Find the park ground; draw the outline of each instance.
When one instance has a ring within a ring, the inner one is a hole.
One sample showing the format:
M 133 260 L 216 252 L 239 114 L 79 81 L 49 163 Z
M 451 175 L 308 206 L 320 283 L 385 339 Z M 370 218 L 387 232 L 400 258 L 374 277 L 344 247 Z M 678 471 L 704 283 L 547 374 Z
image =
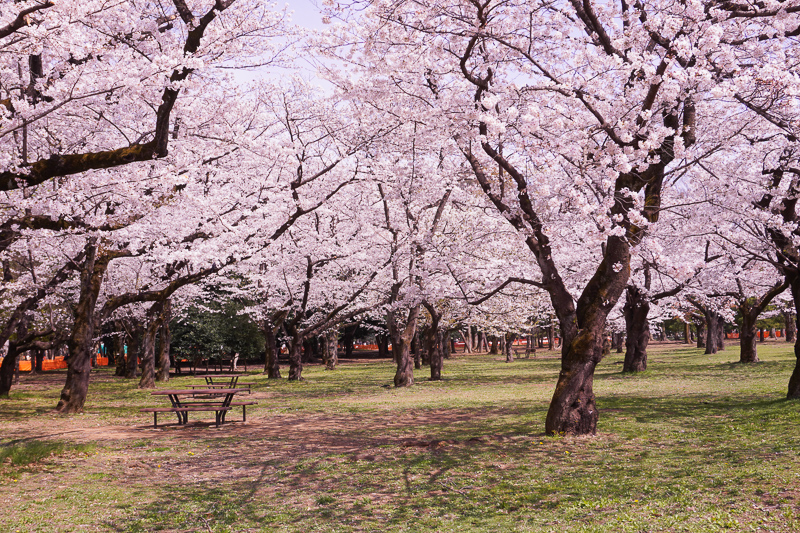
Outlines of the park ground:
M 0 530 L 27 532 L 111 531 L 128 532 L 364 532 L 478 532 L 629 532 L 800 531 L 800 403 L 783 399 L 794 361 L 791 344 L 773 341 L 759 346 L 760 364 L 739 365 L 737 345 L 712 356 L 681 344 L 652 345 L 647 373 L 622 375 L 620 353 L 605 358 L 597 370 L 595 384 L 600 420 L 596 437 L 548 437 L 543 434 L 544 418 L 560 365 L 554 351 L 508 364 L 492 355 L 460 355 L 446 361 L 443 382 L 427 382 L 424 369 L 417 371 L 415 387 L 398 390 L 391 387 L 393 368 L 389 361 L 355 360 L 329 372 L 312 365 L 304 369 L 304 382 L 270 381 L 257 372 L 247 377 L 256 383 L 247 423 L 241 423 L 238 409 L 220 429 L 194 413 L 188 427 L 179 427 L 164 415 L 165 428 L 152 429 L 152 416 L 138 409 L 166 403 L 104 369 L 95 372 L 84 414 L 65 417 L 52 413 L 64 376 L 63 371 L 25 377 L 0 407 Z M 170 389 L 198 381 L 187 376 L 171 379 Z

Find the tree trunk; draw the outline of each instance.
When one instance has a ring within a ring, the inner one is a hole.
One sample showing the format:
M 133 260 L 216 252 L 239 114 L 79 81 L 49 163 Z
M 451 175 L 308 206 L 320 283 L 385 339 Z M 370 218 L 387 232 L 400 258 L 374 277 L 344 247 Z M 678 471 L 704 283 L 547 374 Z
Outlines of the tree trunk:
M 341 341 L 343 347 L 345 351 L 345 358 L 350 359 L 353 357 L 354 341 L 356 332 L 360 324 L 360 322 L 347 326 L 344 330 L 343 335 Z
M 555 337 L 554 324 L 551 322 L 547 330 L 548 346 L 548 350 L 555 350 Z
M 555 391 L 546 418 L 546 434 L 595 434 L 598 416 L 593 391 L 593 378 L 594 370 L 602 357 L 602 327 L 597 332 L 585 327 L 572 342 L 563 341 L 561 369 Z
M 626 326 L 626 349 L 622 372 L 638 372 L 647 370 L 647 349 L 650 338 L 648 315 L 650 303 L 646 295 L 638 287 L 628 286 L 626 290 L 626 300 L 623 310 Z
M 440 322 L 442 314 L 437 312 L 434 306 L 426 302 L 424 304 L 430 317 L 430 324 L 422 338 L 424 345 L 424 350 L 427 354 L 429 361 L 431 375 L 430 380 L 435 381 L 441 380 L 441 372 L 443 367 L 445 335 L 440 328 Z
M 513 343 L 518 335 L 511 333 L 506 333 L 505 336 L 504 350 L 505 354 L 505 362 L 509 363 L 514 361 Z
M 441 373 L 443 368 L 444 350 L 445 345 L 444 334 L 438 327 L 433 333 L 433 340 L 431 348 L 431 357 L 430 368 L 431 374 L 430 381 L 437 381 L 441 380 Z
M 281 379 L 278 357 L 279 359 L 279 349 L 277 344 L 276 331 L 275 326 L 272 320 L 268 318 L 264 321 L 262 329 L 265 337 L 265 364 L 264 373 L 268 375 L 268 379 Z
M 412 339 L 411 350 L 413 354 L 414 364 L 414 369 L 421 369 L 422 365 L 421 355 L 421 351 L 418 332 Z
M 156 381 L 165 382 L 169 380 L 171 361 L 170 353 L 171 335 L 170 325 L 171 315 L 171 301 L 166 300 L 162 313 L 162 321 L 158 354 L 157 361 L 157 366 Z
M 302 360 L 303 363 L 310 363 L 314 361 L 319 358 L 319 341 L 315 338 L 308 338 L 303 341 Z
M 429 325 L 420 332 L 421 354 L 421 366 L 430 366 L 433 355 L 433 348 L 431 344 L 430 337 L 432 333 L 432 325 Z
M 684 344 L 690 344 L 691 340 L 691 335 L 690 326 L 688 322 L 684 322 Z
M 335 370 L 338 364 L 338 332 L 335 328 L 326 333 L 326 370 Z
M 80 277 L 80 295 L 75 311 L 75 317 L 71 333 L 67 343 L 69 351 L 67 377 L 55 410 L 65 414 L 81 412 L 87 396 L 91 369 L 91 352 L 93 345 L 95 322 L 95 308 L 104 275 L 112 256 L 98 257 L 97 243 L 93 240 L 86 245 L 86 259 L 82 266 Z
M 288 380 L 291 381 L 302 381 L 303 357 L 303 340 L 298 335 L 294 335 L 290 343 L 289 352 L 289 362 L 290 366 Z
M 706 311 L 705 315 L 706 317 L 706 331 L 705 354 L 715 354 L 718 350 L 717 348 L 718 334 L 717 330 L 719 325 L 717 318 L 717 313 L 713 311 Z
M 499 353 L 499 337 L 497 336 L 492 336 L 491 339 L 491 345 L 490 352 L 488 352 L 492 355 L 498 355 Z
M 445 334 L 440 328 L 440 322 L 442 314 L 437 312 L 435 308 L 426 302 L 424 304 L 431 318 L 430 324 L 423 338 L 425 345 L 425 350 L 428 354 L 431 374 L 430 381 L 437 381 L 441 380 L 441 372 L 443 367 L 443 363 L 445 347 Z
M 117 377 L 124 377 L 126 370 L 126 359 L 125 355 L 126 335 L 124 327 L 121 321 L 114 321 L 114 326 L 118 333 L 114 335 L 115 369 L 114 375 Z
M 420 305 L 416 305 L 409 309 L 408 315 L 403 324 L 398 324 L 397 319 L 391 311 L 388 315 L 388 320 L 389 328 L 392 339 L 392 348 L 393 358 L 397 368 L 394 379 L 394 383 L 395 387 L 405 387 L 414 385 L 413 368 L 413 361 L 411 357 L 410 350 L 411 343 L 416 331 L 417 320 L 420 309 Z
M 706 323 L 704 319 L 699 321 L 696 325 L 697 333 L 697 343 L 696 348 L 706 348 Z
M 378 346 L 378 354 L 379 358 L 383 359 L 389 357 L 388 352 L 389 352 L 388 345 L 388 339 L 386 335 L 381 334 L 376 336 L 376 343 Z
M 794 353 L 796 358 L 796 364 L 788 384 L 787 399 L 800 399 L 800 337 L 795 335 Z M 800 277 L 795 276 L 790 285 L 795 307 L 794 322 L 792 329 L 795 333 L 798 327 L 797 318 L 800 317 Z M 787 336 L 790 329 L 787 322 Z
M 8 346 L 8 350 L 0 366 L 0 398 L 9 398 L 9 394 L 13 384 L 15 370 L 17 366 L 19 354 L 17 351 L 17 347 L 15 342 L 9 341 Z
M 796 342 L 797 338 L 797 328 L 796 315 L 790 311 L 782 312 L 785 322 L 785 329 L 786 333 L 785 338 L 786 342 Z
M 757 354 L 756 329 L 755 324 L 757 317 L 745 306 L 740 306 L 742 317 L 742 326 L 740 330 L 740 363 L 755 363 L 759 361 Z
M 717 351 L 725 351 L 725 323 L 724 319 L 721 315 L 717 315 L 718 317 L 717 340 Z
M 142 337 L 141 356 L 141 374 L 140 381 L 138 385 L 138 389 L 150 389 L 155 388 L 155 346 L 156 334 L 160 325 L 159 321 L 155 319 L 151 319 L 146 328 Z
M 617 353 L 624 353 L 624 341 L 625 337 L 624 333 L 620 332 L 616 332 L 613 334 L 612 347 Z
M 144 329 L 139 323 L 133 322 L 130 327 L 130 331 L 126 362 L 126 367 L 124 377 L 127 379 L 134 379 L 138 376 L 139 362 L 143 340 Z
M 470 330 L 470 326 L 467 326 L 467 331 L 466 333 L 460 330 L 458 332 L 464 342 L 464 353 L 472 353 L 472 346 Z

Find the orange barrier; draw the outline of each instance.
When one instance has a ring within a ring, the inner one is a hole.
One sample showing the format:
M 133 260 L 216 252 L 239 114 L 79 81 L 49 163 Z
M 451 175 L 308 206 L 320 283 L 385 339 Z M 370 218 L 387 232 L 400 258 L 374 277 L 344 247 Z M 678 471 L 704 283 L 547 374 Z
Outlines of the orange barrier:
M 63 369 L 67 369 L 67 363 L 63 357 L 57 357 L 52 360 L 42 360 L 42 369 L 43 371 Z
M 57 357 L 53 360 L 48 360 L 46 359 L 42 361 L 42 370 L 45 371 L 63 369 L 67 369 L 67 364 L 63 357 Z M 30 372 L 32 368 L 32 361 L 23 361 L 25 360 L 19 362 L 20 371 L 25 372 Z M 3 358 L 0 358 L 1 362 Z M 107 358 L 106 363 L 107 365 Z

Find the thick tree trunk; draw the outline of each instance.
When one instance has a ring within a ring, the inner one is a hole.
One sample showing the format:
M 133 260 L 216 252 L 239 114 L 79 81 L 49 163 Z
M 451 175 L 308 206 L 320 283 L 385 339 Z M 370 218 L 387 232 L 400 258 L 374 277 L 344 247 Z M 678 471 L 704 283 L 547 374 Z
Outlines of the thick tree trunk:
M 435 308 L 430 304 L 426 302 L 425 306 L 430 317 L 430 324 L 422 338 L 424 345 L 424 350 L 429 361 L 431 375 L 430 380 L 435 381 L 441 380 L 441 372 L 443 367 L 445 336 L 444 332 L 440 328 L 440 322 L 442 314 L 437 312 Z
M 331 329 L 326 335 L 326 370 L 335 370 L 338 364 L 338 331 L 335 329 Z
M 716 311 L 707 311 L 706 314 L 707 332 L 706 337 L 706 354 L 716 354 L 719 348 L 718 344 L 720 335 L 719 334 L 719 329 L 721 325 L 721 319 Z
M 702 320 L 696 324 L 697 334 L 697 343 L 696 348 L 706 348 L 706 324 L 705 320 Z
M 796 364 L 788 384 L 787 399 L 800 399 L 800 337 L 795 335 L 794 353 L 796 358 Z M 790 287 L 794 301 L 795 311 L 794 316 L 795 320 L 793 329 L 796 333 L 798 325 L 797 318 L 800 317 L 800 277 L 795 277 L 792 281 Z M 789 328 L 787 323 L 787 333 Z
M 546 418 L 546 433 L 551 434 L 595 434 L 598 416 L 593 389 L 593 375 L 596 366 L 602 358 L 602 328 L 595 332 L 585 327 L 573 341 L 568 344 L 565 339 L 562 351 L 562 363 L 558 381 Z
M 80 295 L 75 311 L 75 317 L 71 333 L 67 343 L 69 351 L 67 377 L 56 410 L 63 414 L 82 412 L 88 391 L 91 367 L 91 351 L 93 346 L 95 322 L 95 306 L 100 291 L 103 278 L 111 257 L 107 256 L 98 259 L 97 242 L 93 241 L 86 245 L 86 259 L 82 267 L 80 278 Z
M 134 379 L 138 376 L 139 362 L 143 342 L 144 328 L 138 323 L 133 323 L 130 327 L 130 333 L 127 352 L 126 367 L 124 377 L 127 379 Z
M 690 326 L 688 322 L 684 322 L 684 344 L 690 344 L 691 340 L 691 335 Z
M 514 361 L 513 343 L 516 339 L 517 335 L 512 333 L 505 333 L 505 339 L 504 348 L 505 362 L 509 363 Z
M 443 332 L 437 328 L 433 335 L 434 340 L 431 352 L 431 361 L 430 366 L 431 374 L 430 381 L 437 381 L 441 380 L 441 374 L 443 367 L 443 349 L 445 344 Z
M 388 352 L 389 352 L 388 345 L 388 337 L 385 335 L 376 335 L 376 343 L 378 346 L 378 354 L 379 358 L 383 359 L 389 357 Z
M 726 347 L 725 344 L 725 323 L 724 318 L 720 315 L 718 315 L 718 322 L 719 322 L 717 330 L 717 351 L 724 351 Z
M 429 339 L 432 333 L 432 326 L 429 324 L 425 329 L 420 332 L 421 352 L 421 366 L 430 366 L 433 355 L 433 348 Z
M 11 389 L 13 385 L 19 382 L 19 361 L 21 353 L 18 349 L 18 342 L 26 335 L 31 318 L 29 314 L 24 314 L 16 324 L 16 341 L 8 340 L 8 350 L 0 367 L 0 398 L 8 398 Z
M 37 349 L 34 353 L 35 353 L 35 363 L 33 367 L 36 372 L 43 372 L 43 363 L 46 354 L 46 350 L 41 349 Z
M 271 318 L 264 321 L 262 329 L 265 337 L 265 364 L 264 373 L 268 375 L 268 379 L 281 379 L 278 357 L 279 359 L 279 350 L 277 342 L 275 326 Z
M 289 352 L 289 364 L 290 366 L 288 380 L 291 381 L 302 381 L 303 357 L 303 340 L 296 335 L 294 335 L 290 343 Z
M 302 363 L 310 363 L 319 358 L 319 344 L 316 338 L 310 338 L 303 340 L 302 359 Z
M 785 329 L 786 333 L 785 338 L 786 342 L 796 342 L 797 338 L 797 326 L 796 315 L 790 311 L 782 312 L 785 322 Z
M 0 366 L 0 398 L 9 398 L 9 394 L 13 384 L 15 371 L 18 361 L 19 353 L 17 352 L 16 345 L 13 341 L 9 341 L 8 350 Z
M 623 310 L 626 326 L 626 349 L 622 372 L 639 372 L 647 369 L 647 349 L 650 338 L 648 315 L 650 305 L 647 296 L 638 288 L 634 286 L 628 286 L 626 290 L 626 300 Z
M 492 355 L 498 355 L 499 353 L 499 337 L 497 336 L 492 336 L 491 339 L 491 345 L 490 352 L 488 352 Z
M 612 346 L 612 340 L 610 335 L 608 335 L 604 334 L 602 353 L 604 357 L 608 355 L 610 355 Z
M 758 315 L 753 313 L 747 305 L 740 305 L 740 309 L 742 317 L 742 326 L 740 330 L 740 363 L 755 363 L 759 361 L 757 354 L 756 329 L 755 325 Z
M 344 330 L 343 335 L 341 341 L 342 346 L 345 351 L 345 358 L 350 359 L 353 357 L 354 341 L 356 332 L 360 324 L 360 322 L 347 326 Z
M 148 389 L 155 388 L 156 373 L 156 336 L 164 321 L 165 317 L 165 313 L 166 301 L 163 300 L 154 302 L 147 313 L 147 323 L 142 340 L 141 359 L 141 366 L 142 372 L 140 381 L 138 387 L 140 389 Z M 169 362 L 166 362 L 167 372 L 168 374 Z
M 156 335 L 160 324 L 158 320 L 152 319 L 145 329 L 142 339 L 141 354 L 141 375 L 138 387 L 140 389 L 150 389 L 155 388 L 155 347 Z
M 624 346 L 625 334 L 621 332 L 615 332 L 613 339 L 613 349 L 618 353 L 624 353 Z
M 789 381 L 787 395 L 787 399 L 800 399 L 800 344 L 796 340 L 794 348 L 794 352 L 796 359 L 796 364 Z
M 408 315 L 402 324 L 399 324 L 396 317 L 391 312 L 388 316 L 388 321 L 392 342 L 392 348 L 393 358 L 397 368 L 394 379 L 394 383 L 395 387 L 405 387 L 414 385 L 413 368 L 413 362 L 410 352 L 410 348 L 413 337 L 415 336 L 417 320 L 420 309 L 420 304 L 409 309 Z
M 170 346 L 171 342 L 171 332 L 170 328 L 171 314 L 171 301 L 167 300 L 162 311 L 162 323 L 160 331 L 159 343 L 159 347 L 157 355 L 156 368 L 156 381 L 165 382 L 169 380 L 171 364 Z
M 548 346 L 548 350 L 555 350 L 555 337 L 554 324 L 551 322 L 547 330 Z

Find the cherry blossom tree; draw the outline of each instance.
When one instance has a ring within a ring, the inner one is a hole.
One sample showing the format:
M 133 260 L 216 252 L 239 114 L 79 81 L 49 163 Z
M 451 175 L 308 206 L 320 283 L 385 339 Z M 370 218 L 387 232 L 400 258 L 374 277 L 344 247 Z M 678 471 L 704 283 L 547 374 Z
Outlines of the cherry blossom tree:
M 363 81 L 351 82 L 363 94 L 379 83 L 397 98 L 413 99 L 424 124 L 447 129 L 471 167 L 476 179 L 497 210 L 523 235 L 541 271 L 541 282 L 559 319 L 562 339 L 562 368 L 546 421 L 547 433 L 595 433 L 597 418 L 592 382 L 594 368 L 601 359 L 605 321 L 628 284 L 632 252 L 659 217 L 663 197 L 671 192 L 664 175 L 673 165 L 690 166 L 712 148 L 714 131 L 711 91 L 717 86 L 719 65 L 749 46 L 764 49 L 774 46 L 772 37 L 796 31 L 796 7 L 729 4 L 601 4 L 573 2 L 544 3 L 480 1 L 453 2 L 380 0 L 350 3 L 359 7 L 342 16 L 359 16 L 352 26 L 337 31 L 359 33 L 359 50 L 344 46 L 338 57 L 364 67 Z M 579 250 L 570 249 L 544 218 L 554 191 L 566 191 L 574 200 L 560 220 L 587 220 L 597 225 Z M 576 294 L 569 290 L 560 256 L 571 252 L 593 257 L 594 273 Z M 708 137 L 695 147 L 699 131 Z M 737 83 L 737 72 L 729 72 L 730 83 Z M 759 55 L 760 66 L 770 61 L 769 56 Z M 755 29 L 764 39 L 752 37 Z

